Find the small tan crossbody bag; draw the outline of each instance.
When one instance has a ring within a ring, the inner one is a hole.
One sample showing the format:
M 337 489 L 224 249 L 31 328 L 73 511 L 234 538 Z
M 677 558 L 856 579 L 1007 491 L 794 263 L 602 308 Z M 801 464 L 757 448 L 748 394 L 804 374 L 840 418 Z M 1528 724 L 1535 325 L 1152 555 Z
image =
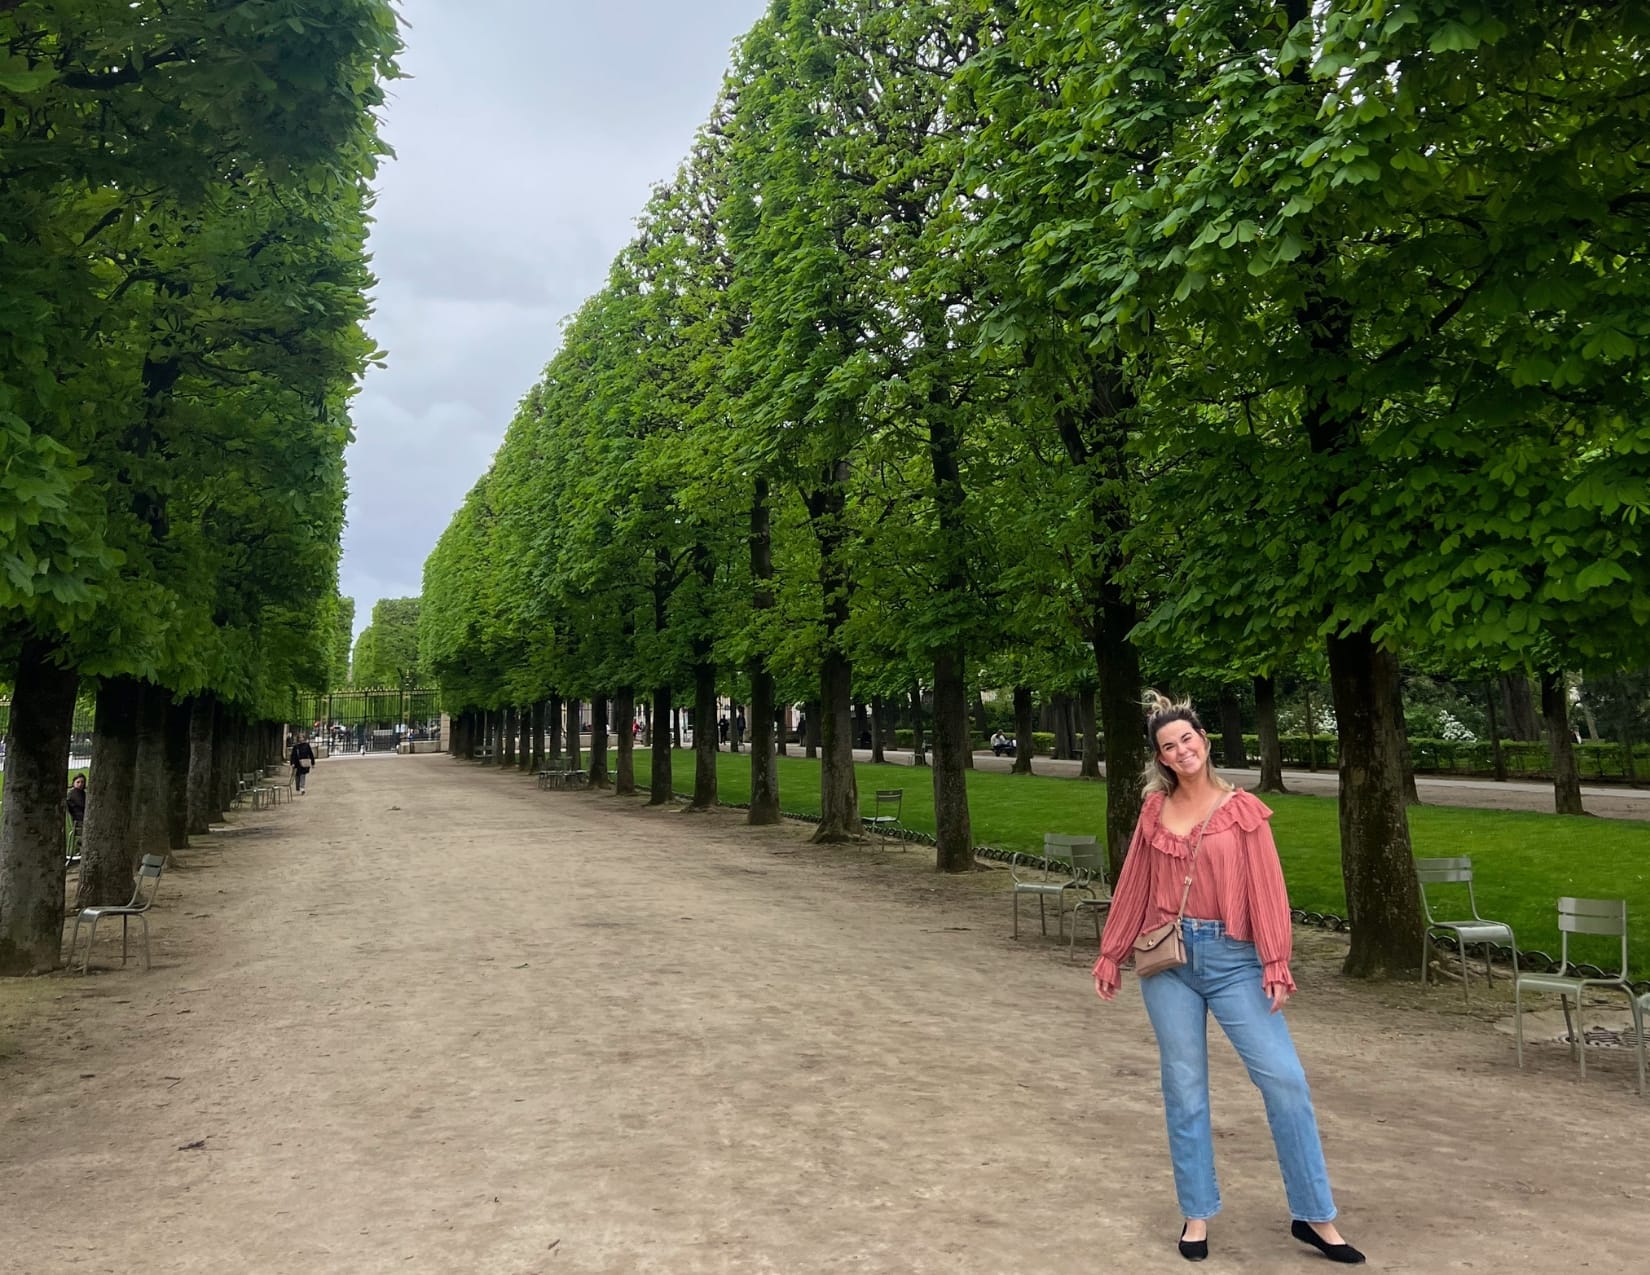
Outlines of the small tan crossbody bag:
M 1227 798 L 1223 796 L 1215 805 L 1200 827 L 1184 880 L 1179 909 L 1175 920 L 1141 934 L 1132 944 L 1136 974 L 1143 978 L 1187 964 L 1181 922 L 1184 918 L 1197 858 L 1208 824 Z

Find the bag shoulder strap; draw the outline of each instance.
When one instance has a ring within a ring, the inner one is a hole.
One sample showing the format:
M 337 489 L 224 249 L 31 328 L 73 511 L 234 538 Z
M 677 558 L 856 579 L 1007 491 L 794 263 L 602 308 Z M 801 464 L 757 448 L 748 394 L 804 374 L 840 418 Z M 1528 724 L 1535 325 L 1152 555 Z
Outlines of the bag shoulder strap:
M 1225 793 L 1214 805 L 1200 827 L 1197 836 L 1184 880 L 1182 896 L 1177 914 L 1177 920 L 1183 920 L 1188 900 L 1197 858 L 1205 832 L 1214 815 L 1226 802 L 1230 797 L 1231 793 Z

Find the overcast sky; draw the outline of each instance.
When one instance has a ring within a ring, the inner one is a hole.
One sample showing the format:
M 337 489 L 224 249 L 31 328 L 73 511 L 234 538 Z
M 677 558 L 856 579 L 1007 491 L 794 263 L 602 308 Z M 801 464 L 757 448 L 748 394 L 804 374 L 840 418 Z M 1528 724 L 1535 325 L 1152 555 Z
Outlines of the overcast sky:
M 357 601 L 356 630 L 365 627 L 376 599 L 419 594 L 423 561 L 473 483 L 486 469 L 518 402 L 556 350 L 560 321 L 603 284 L 610 262 L 631 236 L 652 184 L 671 177 L 716 97 L 734 43 L 767 8 L 766 0 L 403 0 L 406 78 L 391 86 L 384 132 L 398 157 L 381 170 L 371 247 L 378 284 L 370 333 L 388 353 L 388 368 L 371 371 L 352 411 L 357 437 L 348 454 L 350 495 L 341 574 L 341 591 Z

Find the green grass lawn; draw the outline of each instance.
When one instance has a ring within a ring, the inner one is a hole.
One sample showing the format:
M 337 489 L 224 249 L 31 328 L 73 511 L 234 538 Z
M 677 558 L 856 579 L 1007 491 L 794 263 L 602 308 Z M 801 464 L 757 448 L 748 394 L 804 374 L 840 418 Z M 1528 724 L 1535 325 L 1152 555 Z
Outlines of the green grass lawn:
M 1643 822 L 1423 805 L 1409 812 L 1413 846 L 1417 856 L 1471 856 L 1481 913 L 1514 926 L 1521 949 L 1538 949 L 1557 956 L 1556 900 L 1563 895 L 1628 899 L 1631 971 L 1636 978 L 1650 977 L 1650 826 Z M 977 845 L 1040 852 L 1044 832 L 1103 835 L 1107 793 L 1104 784 L 1071 779 L 972 771 L 968 777 L 973 838 Z M 1336 802 L 1323 797 L 1276 795 L 1266 797 L 1292 903 L 1296 908 L 1345 915 Z M 929 772 L 902 765 L 856 765 L 862 811 L 869 813 L 874 788 L 903 788 L 902 822 L 913 831 L 934 832 L 933 798 Z M 799 757 L 778 758 L 782 808 L 788 812 L 818 814 L 819 766 Z M 722 801 L 743 804 L 749 797 L 749 754 L 718 753 L 718 781 Z M 1615 941 L 1581 938 L 1573 948 L 1579 959 L 1616 967 Z M 678 751 L 673 769 L 678 791 L 691 791 L 693 756 Z M 1435 914 L 1450 912 L 1452 895 L 1435 896 Z

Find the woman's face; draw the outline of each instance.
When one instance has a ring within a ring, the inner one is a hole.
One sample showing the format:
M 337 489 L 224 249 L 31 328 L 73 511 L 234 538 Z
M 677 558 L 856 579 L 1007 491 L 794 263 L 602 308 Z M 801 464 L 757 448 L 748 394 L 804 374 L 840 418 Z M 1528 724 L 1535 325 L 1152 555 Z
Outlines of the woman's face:
M 86 780 L 84 776 L 76 776 L 73 781 L 73 786 L 76 788 L 84 788 L 86 784 Z
M 1206 763 L 1208 751 L 1208 738 L 1190 723 L 1185 721 L 1173 721 L 1159 729 L 1156 740 L 1158 759 L 1181 779 L 1191 778 L 1202 772 Z

